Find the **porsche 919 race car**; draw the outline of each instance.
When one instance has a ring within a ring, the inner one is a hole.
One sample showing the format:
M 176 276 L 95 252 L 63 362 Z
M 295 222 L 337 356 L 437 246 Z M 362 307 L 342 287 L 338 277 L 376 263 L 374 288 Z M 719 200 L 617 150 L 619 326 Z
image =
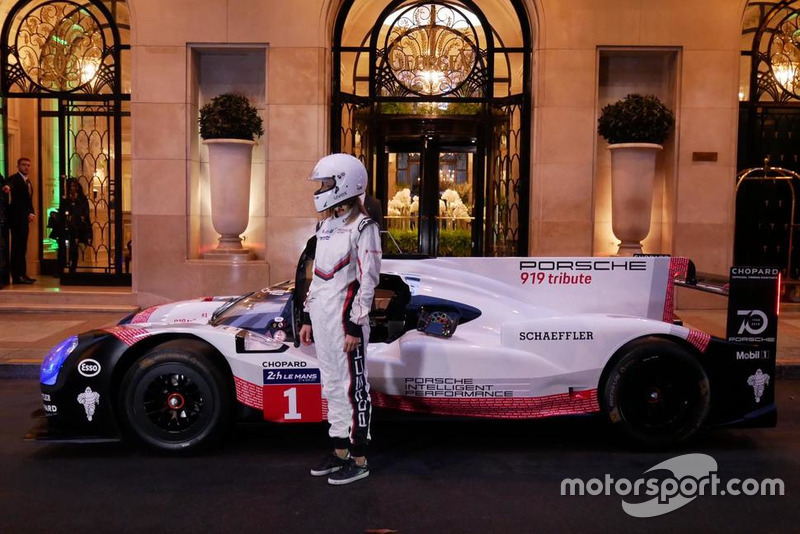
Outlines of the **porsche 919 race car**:
M 727 340 L 682 326 L 674 314 L 675 285 L 702 287 L 689 260 L 669 257 L 585 258 L 481 258 L 385 259 L 371 314 L 367 367 L 373 406 L 385 409 L 460 417 L 536 419 L 543 417 L 600 413 L 634 441 L 656 446 L 685 441 L 704 425 L 773 426 L 777 420 L 774 399 L 779 272 L 773 268 L 732 268 L 730 280 L 709 289 L 730 293 Z M 156 449 L 177 452 L 215 444 L 234 419 L 251 418 L 282 424 L 325 421 L 327 411 L 314 347 L 298 343 L 302 304 L 309 281 L 308 261 L 301 259 L 296 279 L 237 297 L 203 298 L 147 308 L 112 327 L 70 337 L 51 350 L 41 365 L 41 386 L 44 414 L 29 438 L 56 441 L 106 441 L 131 436 Z

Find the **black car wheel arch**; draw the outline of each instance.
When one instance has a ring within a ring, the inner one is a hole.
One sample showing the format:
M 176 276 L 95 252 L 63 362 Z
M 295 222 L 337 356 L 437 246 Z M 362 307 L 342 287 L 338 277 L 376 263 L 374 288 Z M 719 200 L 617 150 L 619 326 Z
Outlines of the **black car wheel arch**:
M 711 402 L 709 379 L 702 364 L 690 349 L 677 342 L 668 339 L 651 336 L 633 341 L 621 349 L 607 367 L 603 374 L 599 398 L 603 412 L 614 426 L 626 437 L 638 444 L 656 448 L 676 445 L 689 439 L 701 428 L 708 418 Z
M 154 449 L 170 452 L 199 450 L 214 445 L 222 438 L 231 421 L 233 386 L 229 373 L 219 367 L 215 362 L 214 349 L 200 340 L 183 338 L 164 342 L 148 349 L 127 369 L 120 384 L 118 402 L 119 414 L 128 432 L 140 441 Z

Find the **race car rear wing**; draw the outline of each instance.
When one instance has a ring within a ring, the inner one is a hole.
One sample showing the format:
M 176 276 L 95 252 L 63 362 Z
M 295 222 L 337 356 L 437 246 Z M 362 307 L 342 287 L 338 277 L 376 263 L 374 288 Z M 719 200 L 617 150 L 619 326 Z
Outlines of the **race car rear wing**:
M 727 341 L 736 342 L 753 343 L 766 350 L 775 351 L 780 299 L 780 269 L 772 267 L 750 266 L 737 266 L 731 268 L 729 278 L 714 274 L 704 273 L 697 273 L 693 262 L 689 261 L 684 279 L 678 278 L 674 281 L 677 286 L 729 297 L 726 337 Z
M 684 279 L 676 279 L 675 284 L 680 287 L 684 287 L 718 295 L 725 296 L 729 296 L 729 279 L 721 275 L 701 272 L 697 272 L 693 262 L 689 259 L 689 264 L 686 275 Z

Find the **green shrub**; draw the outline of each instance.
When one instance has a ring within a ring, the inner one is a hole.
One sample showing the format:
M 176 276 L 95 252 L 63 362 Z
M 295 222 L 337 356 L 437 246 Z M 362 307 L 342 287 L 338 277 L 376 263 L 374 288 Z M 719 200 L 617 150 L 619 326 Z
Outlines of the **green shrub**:
M 471 256 L 472 252 L 472 238 L 470 230 L 457 229 L 455 230 L 439 230 L 439 256 Z M 389 229 L 389 232 L 398 244 L 404 254 L 415 253 L 418 247 L 418 234 L 416 230 Z M 388 240 L 384 252 L 390 254 L 396 254 L 397 252 L 393 242 Z
M 652 95 L 629 94 L 623 99 L 604 107 L 598 120 L 598 133 L 611 144 L 626 143 L 649 143 L 662 144 L 668 137 L 674 125 L 675 120 L 672 112 L 656 97 Z
M 241 95 L 227 93 L 215 97 L 201 108 L 199 121 L 200 129 L 200 134 L 203 139 L 217 139 L 222 138 L 252 140 L 264 134 L 263 127 L 263 122 L 256 109 L 247 98 Z

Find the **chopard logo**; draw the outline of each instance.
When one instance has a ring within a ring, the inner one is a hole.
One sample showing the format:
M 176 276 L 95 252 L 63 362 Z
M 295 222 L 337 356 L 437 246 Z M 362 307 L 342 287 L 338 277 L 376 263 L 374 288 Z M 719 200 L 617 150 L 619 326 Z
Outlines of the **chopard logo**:
M 734 275 L 765 275 L 778 276 L 780 269 L 776 268 L 734 268 L 730 271 Z

